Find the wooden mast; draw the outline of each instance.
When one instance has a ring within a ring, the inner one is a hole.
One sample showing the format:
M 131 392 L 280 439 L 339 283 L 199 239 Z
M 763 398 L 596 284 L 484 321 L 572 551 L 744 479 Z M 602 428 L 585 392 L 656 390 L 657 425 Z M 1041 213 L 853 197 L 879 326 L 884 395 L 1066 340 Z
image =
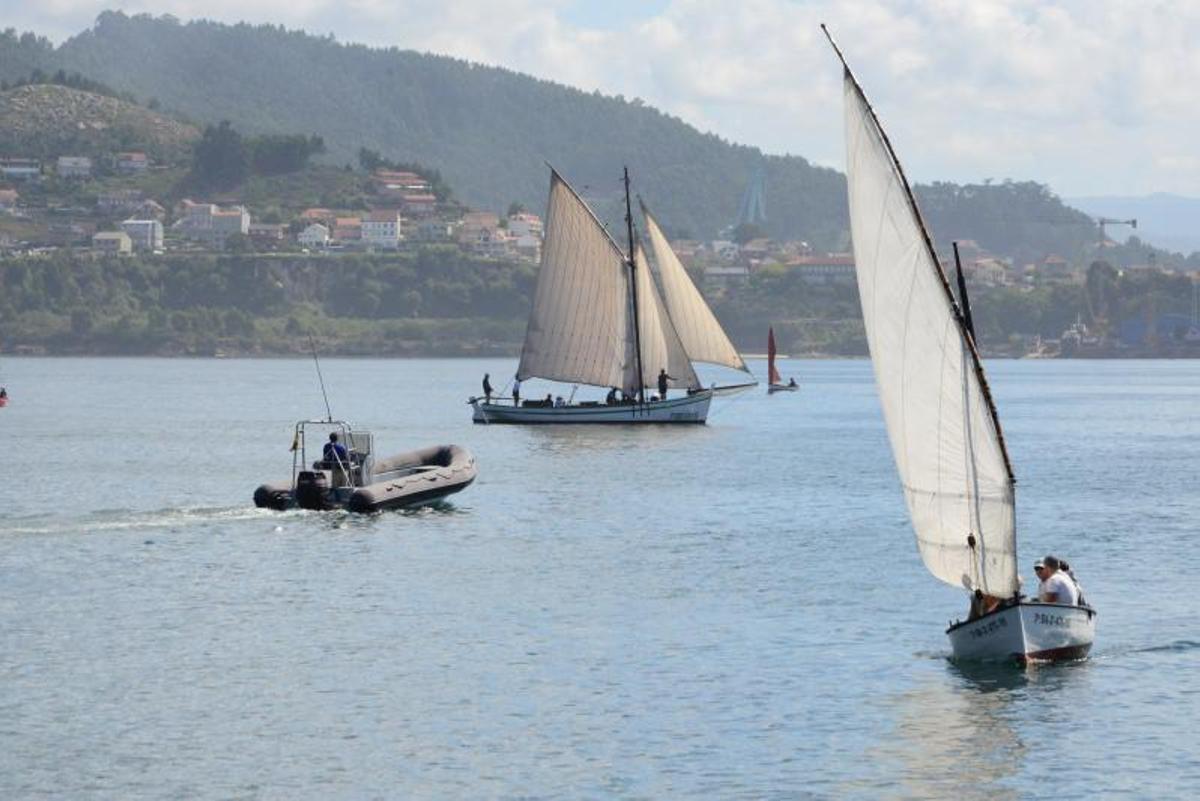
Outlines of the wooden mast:
M 637 376 L 637 394 L 639 402 L 644 402 L 644 395 L 645 387 L 640 339 L 640 330 L 636 272 L 637 268 L 633 231 L 633 221 L 630 197 L 630 183 L 627 166 L 625 167 L 623 180 L 625 189 L 626 211 L 625 220 L 627 224 L 628 248 L 628 262 L 630 270 L 630 284 L 633 315 L 634 336 Z

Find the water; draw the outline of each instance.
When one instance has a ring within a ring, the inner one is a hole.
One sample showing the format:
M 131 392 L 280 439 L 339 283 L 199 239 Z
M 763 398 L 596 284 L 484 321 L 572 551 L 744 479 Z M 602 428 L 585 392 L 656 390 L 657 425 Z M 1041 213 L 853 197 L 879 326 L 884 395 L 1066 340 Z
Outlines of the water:
M 0 450 L 4 455 L 0 526 L 0 798 L 890 798 L 1191 797 L 1200 787 L 1200 640 L 1193 593 L 1197 556 L 1200 364 L 1193 362 L 997 362 L 988 364 L 1019 479 L 1018 523 L 1024 572 L 1045 551 L 1068 556 L 1101 614 L 1093 658 L 1073 666 L 963 670 L 948 662 L 944 623 L 965 611 L 963 595 L 926 574 L 913 545 L 867 361 L 788 362 L 782 370 L 803 380 L 801 393 L 768 397 L 761 389 L 715 404 L 709 426 L 666 429 L 474 427 L 464 402 L 486 369 L 500 386 L 512 361 L 323 361 L 335 413 L 374 430 L 381 454 L 441 441 L 465 444 L 478 456 L 480 480 L 442 509 L 374 515 L 257 512 L 249 500 L 256 484 L 288 474 L 292 422 L 324 408 L 308 361 L 5 359 L 1 366 L 13 403 L 0 412 Z

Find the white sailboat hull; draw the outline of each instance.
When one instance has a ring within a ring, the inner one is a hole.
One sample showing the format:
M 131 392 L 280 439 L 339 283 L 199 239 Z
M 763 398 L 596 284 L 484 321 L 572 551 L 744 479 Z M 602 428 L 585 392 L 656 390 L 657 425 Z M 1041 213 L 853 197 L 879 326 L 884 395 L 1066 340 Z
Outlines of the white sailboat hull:
M 481 398 L 473 398 L 470 402 L 474 409 L 473 422 L 479 424 L 643 424 L 705 424 L 713 394 L 712 390 L 703 390 L 689 396 L 640 404 L 549 407 L 514 407 L 510 404 L 488 403 Z
M 988 661 L 1065 661 L 1082 659 L 1089 653 L 1095 638 L 1096 611 L 1090 607 L 1036 602 L 1019 602 L 966 622 L 956 623 L 947 630 L 954 659 Z

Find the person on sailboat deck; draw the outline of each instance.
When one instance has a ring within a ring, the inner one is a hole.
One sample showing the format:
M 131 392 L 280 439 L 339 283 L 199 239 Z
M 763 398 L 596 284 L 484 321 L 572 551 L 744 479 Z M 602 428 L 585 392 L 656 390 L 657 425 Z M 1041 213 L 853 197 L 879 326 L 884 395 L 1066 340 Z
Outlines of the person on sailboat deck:
M 660 370 L 657 381 L 660 399 L 667 400 L 668 380 L 675 380 L 674 377 L 668 375 L 665 368 Z
M 328 463 L 348 463 L 349 458 L 348 453 L 344 445 L 339 442 L 339 438 L 337 432 L 332 432 L 329 436 L 329 441 L 323 446 L 323 460 Z
M 521 383 L 518 377 L 514 376 L 512 395 L 514 403 L 514 407 L 520 407 L 520 389 Z
M 614 387 L 610 389 L 605 398 L 605 405 L 615 405 L 618 401 L 618 396 L 619 390 Z
M 493 392 L 493 388 L 490 382 L 490 376 L 486 372 L 482 380 L 482 389 L 484 393 L 486 402 L 491 403 L 491 396 Z
M 789 378 L 788 386 L 791 387 L 796 387 L 797 383 L 794 377 Z
M 1041 582 L 1039 589 L 1039 600 L 1043 602 L 1071 605 L 1078 605 L 1078 593 L 1075 585 L 1067 574 L 1062 573 L 1060 561 L 1052 555 L 1047 555 L 1035 565 L 1035 570 Z

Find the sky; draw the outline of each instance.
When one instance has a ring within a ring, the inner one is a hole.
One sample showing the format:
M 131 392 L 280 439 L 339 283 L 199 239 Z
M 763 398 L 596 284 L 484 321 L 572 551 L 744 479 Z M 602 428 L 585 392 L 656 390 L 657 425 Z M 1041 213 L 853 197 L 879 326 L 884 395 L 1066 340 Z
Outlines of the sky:
M 961 0 L 608 0 L 602 3 L 573 0 L 222 0 L 0 0 L 0 25 L 39 32 L 57 42 L 89 27 L 103 9 L 235 22 L 271 22 L 353 42 L 439 53 L 500 66 L 592 91 L 641 99 L 702 129 L 774 154 L 792 153 L 837 169 L 843 169 L 841 68 L 817 25 L 824 21 L 835 36 L 879 115 L 911 179 L 918 181 L 1037 180 L 1064 197 L 1170 192 L 1200 197 L 1200 109 L 1195 90 L 1200 82 L 1200 4 L 1190 0 Z

